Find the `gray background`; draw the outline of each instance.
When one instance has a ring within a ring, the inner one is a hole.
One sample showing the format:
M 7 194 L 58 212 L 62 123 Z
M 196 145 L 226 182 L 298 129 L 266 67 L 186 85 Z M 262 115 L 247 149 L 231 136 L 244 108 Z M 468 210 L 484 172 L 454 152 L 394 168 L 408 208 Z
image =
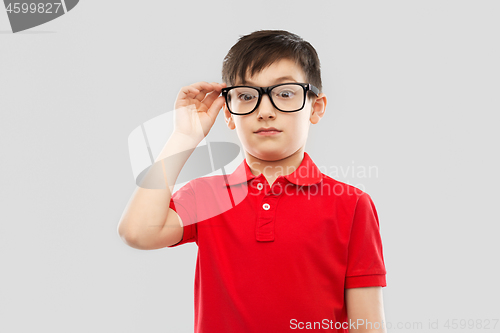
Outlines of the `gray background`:
M 193 283 L 197 245 L 191 244 L 171 249 L 141 251 L 126 246 L 118 236 L 115 228 L 135 186 L 127 146 L 128 135 L 140 124 L 172 109 L 179 88 L 197 81 L 220 81 L 221 60 L 240 35 L 261 29 L 286 29 L 301 36 L 317 48 L 321 61 L 324 90 L 328 98 L 327 114 L 318 125 L 312 125 L 306 150 L 320 167 L 349 169 L 375 166 L 379 173 L 367 177 L 329 173 L 336 179 L 361 186 L 372 196 L 379 212 L 388 284 L 384 291 L 386 320 L 392 324 L 422 322 L 423 330 L 403 329 L 390 331 L 436 332 L 426 326 L 437 319 L 442 331 L 446 319 L 498 319 L 500 315 L 498 276 L 499 232 L 497 206 L 499 197 L 498 124 L 500 76 L 500 1 L 255 1 L 247 2 L 213 1 L 177 2 L 155 1 L 84 1 L 61 18 L 22 33 L 12 35 L 4 8 L 0 8 L 0 96 L 1 193 L 0 230 L 0 332 L 193 332 Z M 232 140 L 237 136 L 226 127 L 220 113 L 210 138 Z M 495 329 L 474 331 L 500 332 L 500 322 Z

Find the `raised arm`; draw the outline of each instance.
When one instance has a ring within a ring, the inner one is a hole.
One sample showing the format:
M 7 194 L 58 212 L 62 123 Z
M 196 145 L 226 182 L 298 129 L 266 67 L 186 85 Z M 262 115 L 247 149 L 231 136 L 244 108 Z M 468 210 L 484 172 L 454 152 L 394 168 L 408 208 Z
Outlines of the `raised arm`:
M 152 181 L 162 181 L 166 184 L 164 189 L 151 189 L 137 186 L 122 215 L 118 225 L 118 233 L 125 243 L 132 247 L 139 249 L 156 249 L 172 245 L 180 241 L 183 235 L 182 221 L 176 212 L 169 208 L 173 188 L 179 174 L 192 152 L 208 133 L 216 120 L 217 115 L 224 103 L 223 97 L 219 97 L 221 90 L 226 84 L 199 82 L 182 88 L 179 93 L 175 105 L 175 126 L 172 134 L 159 155 L 154 161 L 161 164 L 164 176 L 162 180 L 156 179 Z M 146 175 L 145 179 L 151 182 L 150 175 Z M 175 155 L 175 159 L 169 158 Z

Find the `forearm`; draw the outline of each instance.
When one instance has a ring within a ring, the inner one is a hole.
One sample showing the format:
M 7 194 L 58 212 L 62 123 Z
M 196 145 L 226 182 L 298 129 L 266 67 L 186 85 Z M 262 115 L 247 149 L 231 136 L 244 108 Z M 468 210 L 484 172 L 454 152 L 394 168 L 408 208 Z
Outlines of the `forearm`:
M 151 169 L 136 188 L 128 204 L 123 213 L 119 223 L 118 230 L 119 234 L 124 238 L 147 237 L 158 233 L 166 223 L 172 191 L 178 176 L 183 167 L 198 143 L 189 137 L 175 131 L 170 137 L 161 152 L 155 160 L 155 167 Z M 155 168 L 157 171 L 150 171 Z

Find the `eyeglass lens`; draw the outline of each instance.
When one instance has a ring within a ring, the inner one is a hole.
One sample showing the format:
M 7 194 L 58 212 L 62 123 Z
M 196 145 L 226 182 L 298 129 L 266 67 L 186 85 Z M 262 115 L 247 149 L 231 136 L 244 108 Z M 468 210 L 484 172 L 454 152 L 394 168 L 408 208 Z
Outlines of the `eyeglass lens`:
M 302 86 L 293 84 L 288 85 L 281 85 L 272 89 L 269 94 L 277 108 L 283 111 L 295 111 L 301 108 L 304 101 L 304 90 Z M 258 101 L 259 94 L 259 90 L 248 87 L 241 87 L 232 89 L 228 93 L 228 106 L 233 113 L 243 114 L 251 112 L 255 107 Z

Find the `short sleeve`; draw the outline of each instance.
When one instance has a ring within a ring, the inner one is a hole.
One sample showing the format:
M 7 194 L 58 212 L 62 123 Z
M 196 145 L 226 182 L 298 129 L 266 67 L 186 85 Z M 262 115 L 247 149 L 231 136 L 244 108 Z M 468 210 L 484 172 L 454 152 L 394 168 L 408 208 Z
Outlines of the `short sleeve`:
M 195 195 L 191 183 L 188 183 L 173 194 L 170 200 L 169 208 L 173 209 L 178 214 L 182 221 L 183 227 L 183 238 L 177 243 L 167 247 L 175 247 L 187 243 L 193 242 L 197 240 L 197 224 L 195 223 L 196 219 L 196 206 Z
M 383 257 L 383 253 L 381 237 L 379 229 L 379 222 L 377 212 L 373 202 L 368 194 L 363 193 L 358 199 L 354 212 L 348 249 L 348 259 L 345 283 L 345 288 L 354 288 L 376 286 L 386 287 L 386 271 Z

